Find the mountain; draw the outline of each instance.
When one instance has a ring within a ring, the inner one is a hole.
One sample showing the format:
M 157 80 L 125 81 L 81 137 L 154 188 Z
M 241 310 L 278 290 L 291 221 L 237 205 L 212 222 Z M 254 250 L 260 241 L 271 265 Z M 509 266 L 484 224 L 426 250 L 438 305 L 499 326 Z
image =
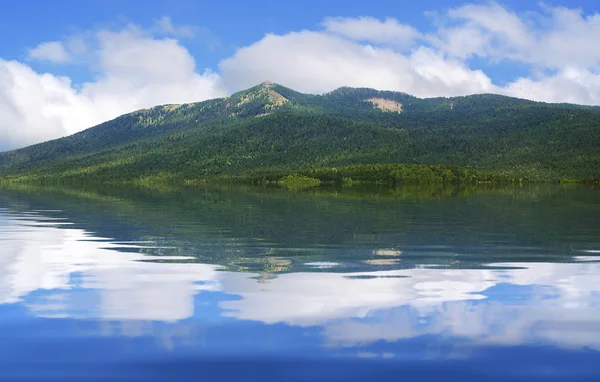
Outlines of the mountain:
M 264 83 L 226 98 L 180 105 L 163 105 L 130 113 L 67 137 L 0 154 L 0 180 L 17 182 L 117 182 L 190 181 L 217 178 L 268 179 L 276 180 L 293 173 L 325 180 L 338 180 L 351 177 L 356 180 L 417 181 L 429 178 L 446 181 L 455 181 L 464 177 L 481 180 L 519 178 L 538 180 L 556 180 L 565 179 L 588 180 L 600 178 L 600 108 L 567 104 L 548 104 L 490 94 L 459 97 L 422 99 L 403 93 L 344 87 L 322 95 L 303 94 L 270 82 Z

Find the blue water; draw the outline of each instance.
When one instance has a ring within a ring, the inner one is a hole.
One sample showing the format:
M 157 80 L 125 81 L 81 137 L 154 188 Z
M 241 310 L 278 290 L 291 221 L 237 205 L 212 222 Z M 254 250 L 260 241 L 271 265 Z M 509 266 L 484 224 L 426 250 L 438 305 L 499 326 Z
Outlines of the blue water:
M 133 189 L 0 189 L 0 381 L 118 381 L 255 380 L 265 381 L 480 380 L 600 381 L 600 190 L 582 186 L 534 186 L 518 188 L 454 190 L 329 190 L 294 192 L 239 187 L 153 190 Z

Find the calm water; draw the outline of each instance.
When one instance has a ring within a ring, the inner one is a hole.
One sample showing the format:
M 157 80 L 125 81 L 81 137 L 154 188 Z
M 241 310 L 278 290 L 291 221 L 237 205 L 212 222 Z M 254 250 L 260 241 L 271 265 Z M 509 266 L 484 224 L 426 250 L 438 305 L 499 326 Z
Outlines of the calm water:
M 600 380 L 600 190 L 582 186 L 536 186 L 489 190 L 404 190 L 371 192 L 334 190 L 292 193 L 280 190 L 250 189 L 202 189 L 147 191 L 130 189 L 70 190 L 0 189 L 0 380 L 107 381 L 111 380 L 194 381 L 449 380 Z

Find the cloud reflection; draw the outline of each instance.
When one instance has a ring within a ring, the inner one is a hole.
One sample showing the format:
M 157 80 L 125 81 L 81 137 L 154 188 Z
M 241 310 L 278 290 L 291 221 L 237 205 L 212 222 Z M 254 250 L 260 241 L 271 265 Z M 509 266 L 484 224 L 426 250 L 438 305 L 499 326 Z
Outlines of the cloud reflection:
M 600 348 L 598 313 L 600 306 L 600 264 L 579 263 L 497 263 L 498 269 L 442 269 L 422 268 L 356 273 L 333 273 L 336 263 L 314 263 L 319 272 L 289 273 L 257 281 L 256 275 L 219 271 L 218 266 L 197 263 L 147 262 L 144 254 L 119 250 L 123 245 L 96 238 L 83 230 L 12 216 L 0 211 L 0 304 L 22 303 L 39 316 L 87 318 L 120 322 L 132 335 L 150 330 L 147 321 L 175 322 L 194 317 L 196 303 L 204 298 L 200 292 L 209 291 L 238 296 L 218 303 L 220 317 L 256 321 L 267 324 L 284 323 L 289 325 L 322 327 L 325 343 L 331 347 L 363 345 L 379 341 L 394 341 L 426 335 L 466 338 L 475 343 L 494 344 L 515 344 L 545 342 L 566 346 Z M 43 291 L 43 297 L 33 296 Z
M 193 313 L 194 296 L 198 291 L 219 289 L 216 283 L 217 266 L 201 264 L 155 263 L 139 261 L 145 259 L 144 254 L 118 251 L 123 245 L 108 242 L 92 236 L 81 229 L 64 229 L 47 225 L 43 226 L 23 219 L 4 216 L 0 227 L 1 246 L 0 269 L 0 303 L 28 302 L 27 296 L 35 291 L 70 290 L 77 288 L 89 289 L 98 292 L 97 306 L 80 309 L 75 301 L 68 300 L 76 294 L 62 294 L 63 298 L 58 305 L 53 297 L 42 300 L 47 303 L 30 305 L 41 316 L 82 316 L 91 315 L 95 318 L 110 320 L 135 320 L 176 321 L 191 317 Z

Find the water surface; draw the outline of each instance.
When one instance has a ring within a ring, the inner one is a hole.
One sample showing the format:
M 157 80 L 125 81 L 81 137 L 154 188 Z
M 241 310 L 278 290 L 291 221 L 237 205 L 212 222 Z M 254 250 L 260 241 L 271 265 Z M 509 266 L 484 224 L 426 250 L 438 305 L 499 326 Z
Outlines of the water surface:
M 494 189 L 327 190 L 292 192 L 276 189 L 229 188 L 151 189 L 0 189 L 0 380 L 190 380 L 417 380 L 459 378 L 463 380 L 600 380 L 600 190 L 588 187 L 551 185 Z

